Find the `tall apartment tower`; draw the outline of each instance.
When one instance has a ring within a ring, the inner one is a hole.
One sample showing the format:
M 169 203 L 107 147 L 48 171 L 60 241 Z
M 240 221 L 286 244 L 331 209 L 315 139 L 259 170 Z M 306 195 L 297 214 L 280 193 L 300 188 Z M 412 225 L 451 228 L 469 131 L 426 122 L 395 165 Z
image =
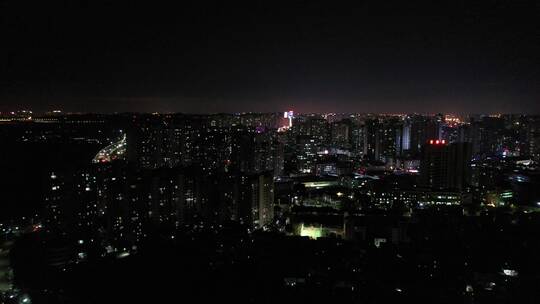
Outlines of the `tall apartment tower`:
M 450 189 L 461 190 L 470 184 L 471 176 L 470 163 L 472 152 L 472 147 L 470 143 L 462 142 L 449 144 L 444 140 L 433 139 L 423 146 L 420 168 L 420 182 L 421 186 L 434 189 Z
M 261 227 L 269 224 L 272 222 L 274 215 L 273 209 L 274 191 L 273 175 L 270 171 L 253 175 L 250 182 L 251 210 L 251 215 L 252 225 L 255 227 Z
M 274 188 L 273 173 L 270 171 L 246 175 L 241 175 L 239 181 L 240 190 L 238 194 L 239 207 L 238 214 L 238 219 L 243 223 L 253 227 L 262 227 L 272 223 L 274 216 L 273 202 L 274 200 Z

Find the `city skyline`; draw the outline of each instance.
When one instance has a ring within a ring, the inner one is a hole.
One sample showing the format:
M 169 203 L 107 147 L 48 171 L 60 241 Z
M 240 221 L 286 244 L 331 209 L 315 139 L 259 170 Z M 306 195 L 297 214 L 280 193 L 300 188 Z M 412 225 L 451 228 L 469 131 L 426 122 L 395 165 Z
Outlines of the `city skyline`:
M 335 300 L 386 303 L 400 300 L 421 303 L 451 298 L 452 302 L 501 303 L 538 299 L 536 288 L 523 288 L 537 283 L 538 229 L 540 214 L 540 115 L 482 115 L 463 118 L 451 115 L 376 115 L 305 114 L 289 112 L 200 115 L 178 114 L 67 114 L 56 112 L 46 115 L 25 111 L 0 116 L 0 163 L 3 200 L 0 216 L 0 299 L 8 304 L 29 303 L 131 303 L 186 299 L 233 300 L 239 303 L 297 302 L 328 303 Z M 107 283 L 95 289 L 95 280 Z M 251 299 L 264 295 L 259 302 Z
M 475 304 L 540 303 L 540 251 L 540 1 L 520 0 L 437 1 L 361 0 L 350 3 L 314 0 L 232 2 L 228 1 L 32 1 L 0 0 L 0 274 L 0 304 L 215 303 L 371 303 L 450 303 Z

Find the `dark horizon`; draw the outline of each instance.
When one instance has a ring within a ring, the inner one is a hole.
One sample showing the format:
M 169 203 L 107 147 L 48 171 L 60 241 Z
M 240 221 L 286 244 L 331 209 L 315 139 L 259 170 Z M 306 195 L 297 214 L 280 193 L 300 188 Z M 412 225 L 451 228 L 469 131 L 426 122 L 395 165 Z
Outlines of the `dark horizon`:
M 540 37 L 537 33 L 539 6 L 536 2 L 510 1 L 441 4 L 424 1 L 413 3 L 363 1 L 352 7 L 315 1 L 284 4 L 256 2 L 246 6 L 237 6 L 220 3 L 186 3 L 179 7 L 160 5 L 151 6 L 101 2 L 39 3 L 29 8 L 17 0 L 3 3 L 0 15 L 3 21 L 2 74 L 0 84 L 0 111 L 27 108 L 43 111 L 54 108 L 79 112 L 267 112 L 292 109 L 298 112 L 344 112 L 497 113 L 501 112 L 540 113 Z
M 416 111 L 408 112 L 349 112 L 330 111 L 324 112 L 319 111 L 307 112 L 300 112 L 290 108 L 285 108 L 274 111 L 239 111 L 235 112 L 231 111 L 201 112 L 158 111 L 128 111 L 130 110 L 121 111 L 66 111 L 60 108 L 51 108 L 46 110 L 36 111 L 30 108 L 21 108 L 5 111 L 0 111 L 0 115 L 12 115 L 19 116 L 25 112 L 30 111 L 32 115 L 58 115 L 62 116 L 67 115 L 111 115 L 132 114 L 151 115 L 155 114 L 160 115 L 233 115 L 256 114 L 281 114 L 286 111 L 293 111 L 295 116 L 302 115 L 324 115 L 328 114 L 341 115 L 386 115 L 390 116 L 395 115 L 408 115 L 433 116 L 441 114 L 446 115 L 454 115 L 464 117 L 477 115 L 484 116 L 512 115 L 535 116 L 540 115 L 540 113 L 508 112 L 473 112 L 467 113 L 445 112 L 420 112 Z

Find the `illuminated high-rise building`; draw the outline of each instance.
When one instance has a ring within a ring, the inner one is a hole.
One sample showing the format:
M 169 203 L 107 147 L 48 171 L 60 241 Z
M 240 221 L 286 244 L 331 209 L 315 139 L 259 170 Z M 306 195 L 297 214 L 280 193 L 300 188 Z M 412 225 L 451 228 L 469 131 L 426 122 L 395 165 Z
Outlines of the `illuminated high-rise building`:
M 293 125 L 294 113 L 293 111 L 288 111 L 284 112 L 284 113 L 283 117 L 288 120 L 288 126 L 290 129 Z
M 317 153 L 320 148 L 320 144 L 317 139 L 311 136 L 300 136 L 297 138 L 296 153 L 296 162 L 298 171 L 305 173 L 314 173 L 317 160 Z
M 402 131 L 401 144 L 401 150 L 404 151 L 410 150 L 411 144 L 411 127 L 409 123 L 407 122 L 405 123 L 404 123 Z

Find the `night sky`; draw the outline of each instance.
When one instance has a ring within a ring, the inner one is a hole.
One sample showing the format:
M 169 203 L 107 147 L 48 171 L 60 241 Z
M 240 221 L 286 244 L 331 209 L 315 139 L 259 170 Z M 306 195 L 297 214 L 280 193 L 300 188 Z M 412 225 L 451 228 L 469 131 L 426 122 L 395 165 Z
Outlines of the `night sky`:
M 175 6 L 152 1 L 136 4 L 131 1 L 0 1 L 0 111 L 28 108 L 38 111 L 52 110 L 109 112 L 113 111 L 184 112 L 188 113 L 295 110 L 301 112 L 331 111 L 342 112 L 423 112 L 485 113 L 502 112 L 540 113 L 540 5 L 538 1 L 449 1 L 447 6 L 438 1 L 357 1 L 354 6 L 345 6 L 337 1 L 251 1 L 249 5 L 240 2 L 176 1 Z

